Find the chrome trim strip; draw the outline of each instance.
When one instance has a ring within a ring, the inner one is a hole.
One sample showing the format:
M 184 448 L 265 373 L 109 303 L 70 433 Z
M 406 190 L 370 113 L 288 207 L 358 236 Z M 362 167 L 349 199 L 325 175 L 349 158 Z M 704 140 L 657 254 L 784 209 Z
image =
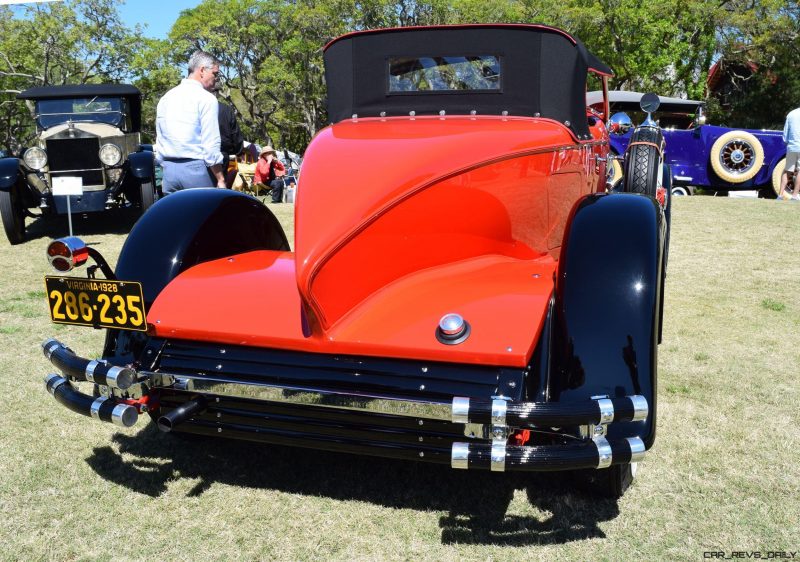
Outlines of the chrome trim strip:
M 640 395 L 634 395 L 629 397 L 633 405 L 634 413 L 632 421 L 643 421 L 647 419 L 649 412 L 649 407 L 647 401 L 645 397 Z
M 506 446 L 505 442 L 493 442 L 491 448 L 491 463 L 490 467 L 491 471 L 504 472 L 505 470 Z
M 598 406 L 600 410 L 600 424 L 607 424 L 613 422 L 615 413 L 613 403 L 610 399 L 605 398 L 597 400 Z
M 399 399 L 371 394 L 351 392 L 346 393 L 334 391 L 314 389 L 303 387 L 281 386 L 215 377 L 187 375 L 174 375 L 149 371 L 142 371 L 138 374 L 155 381 L 170 377 L 176 381 L 175 387 L 181 389 L 185 385 L 195 393 L 294 404 L 327 408 L 374 412 L 407 417 L 452 421 L 452 403 L 410 398 Z
M 493 399 L 492 402 L 491 417 L 491 421 L 493 425 L 506 425 L 507 401 L 503 399 Z
M 470 405 L 470 399 L 467 397 L 454 397 L 452 403 L 452 416 L 451 421 L 454 423 L 469 423 L 468 417 Z
M 631 463 L 639 462 L 643 460 L 645 455 L 646 450 L 644 442 L 638 437 L 629 437 L 625 439 L 628 441 L 631 451 Z
M 454 469 L 468 469 L 469 447 L 468 443 L 457 442 L 452 443 L 451 456 L 451 467 Z
M 100 396 L 91 404 L 90 411 L 91 417 L 99 420 L 99 410 L 103 403 L 107 401 L 109 398 L 104 396 Z
M 42 343 L 42 347 L 45 357 L 49 360 L 56 348 L 61 347 L 61 343 L 53 338 L 51 338 Z
M 112 419 L 112 423 L 121 427 L 131 427 L 138 421 L 138 413 L 134 407 L 126 404 L 117 404 L 112 411 L 111 417 Z
M 601 469 L 609 467 L 612 463 L 613 457 L 612 450 L 610 445 L 605 437 L 595 437 L 593 440 L 597 448 L 598 454 L 598 463 L 597 468 Z
M 692 181 L 693 179 L 692 177 L 684 176 L 680 176 L 676 175 L 672 177 L 674 178 L 673 179 L 684 181 Z
M 85 376 L 87 381 L 91 382 L 95 382 L 94 376 L 94 372 L 96 368 L 100 363 L 96 360 L 91 360 L 87 365 L 85 369 Z

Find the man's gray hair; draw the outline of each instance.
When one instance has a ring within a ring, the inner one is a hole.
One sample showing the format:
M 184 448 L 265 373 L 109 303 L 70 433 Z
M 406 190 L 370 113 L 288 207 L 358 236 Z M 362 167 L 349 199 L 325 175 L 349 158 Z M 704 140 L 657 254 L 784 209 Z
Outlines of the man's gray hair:
M 200 68 L 210 68 L 220 65 L 219 61 L 212 55 L 201 50 L 197 50 L 189 57 L 188 68 L 189 75 L 191 74 L 196 70 Z

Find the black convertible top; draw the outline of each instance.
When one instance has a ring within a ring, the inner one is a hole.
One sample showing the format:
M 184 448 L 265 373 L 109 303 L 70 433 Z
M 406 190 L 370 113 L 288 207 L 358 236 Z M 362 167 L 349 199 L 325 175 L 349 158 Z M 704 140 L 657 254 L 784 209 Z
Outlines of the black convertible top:
M 124 97 L 141 96 L 141 92 L 136 87 L 126 84 L 75 84 L 71 85 L 49 86 L 42 86 L 31 88 L 22 92 L 17 95 L 17 99 L 28 99 L 32 100 L 43 99 L 57 99 L 93 96 L 117 96 Z
M 141 126 L 141 93 L 139 89 L 129 84 L 74 84 L 70 85 L 41 86 L 28 89 L 18 94 L 16 98 L 24 100 L 36 100 L 59 99 L 78 98 L 99 96 L 110 97 L 122 97 L 127 98 L 131 114 L 133 130 L 138 131 Z
M 335 39 L 324 48 L 325 70 L 328 92 L 328 117 L 333 124 L 355 115 L 363 117 L 408 115 L 413 110 L 417 116 L 441 113 L 468 115 L 473 111 L 485 115 L 542 116 L 565 123 L 580 139 L 589 136 L 586 115 L 586 76 L 589 71 L 608 76 L 613 74 L 612 70 L 589 52 L 581 42 L 560 29 L 534 24 L 479 24 L 467 25 L 396 28 L 356 32 Z M 432 59 L 452 57 L 473 58 L 486 55 L 499 62 L 501 86 L 492 90 L 390 91 L 389 61 L 395 59 L 413 59 L 417 57 Z

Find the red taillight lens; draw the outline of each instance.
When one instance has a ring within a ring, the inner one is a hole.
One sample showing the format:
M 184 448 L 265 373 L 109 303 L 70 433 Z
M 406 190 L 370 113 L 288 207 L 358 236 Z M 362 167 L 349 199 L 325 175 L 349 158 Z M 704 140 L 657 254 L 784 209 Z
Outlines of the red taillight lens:
M 60 256 L 67 257 L 71 256 L 71 252 L 65 243 L 61 240 L 56 240 L 49 245 L 47 249 L 47 253 L 50 258 L 55 258 L 56 256 Z
M 51 266 L 55 269 L 60 272 L 66 272 L 72 270 L 72 265 L 70 261 L 66 258 L 61 256 L 57 256 L 51 260 Z
M 52 267 L 60 272 L 66 272 L 81 265 L 87 261 L 89 253 L 88 249 L 83 241 L 76 237 L 66 237 L 52 242 L 48 245 L 47 252 L 48 259 Z

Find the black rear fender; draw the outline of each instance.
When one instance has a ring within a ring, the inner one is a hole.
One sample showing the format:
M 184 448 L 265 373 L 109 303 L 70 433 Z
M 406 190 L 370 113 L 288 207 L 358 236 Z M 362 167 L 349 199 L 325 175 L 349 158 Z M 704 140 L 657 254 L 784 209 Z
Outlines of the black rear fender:
M 650 197 L 631 194 L 594 194 L 586 197 L 576 204 L 568 223 L 557 274 L 553 326 L 553 346 L 548 393 L 551 401 L 581 401 L 595 396 L 622 397 L 628 395 L 643 395 L 651 408 L 647 421 L 612 424 L 609 437 L 641 437 L 649 449 L 655 437 L 656 402 L 657 345 L 662 285 L 662 252 L 665 226 L 660 205 Z
M 206 189 L 191 189 L 174 193 L 159 200 L 137 221 L 122 248 L 115 272 L 118 279 L 142 282 L 145 307 L 149 307 L 164 287 L 181 272 L 200 263 L 253 250 L 290 250 L 287 238 L 277 218 L 258 200 L 242 193 L 221 189 L 210 188 Z M 143 333 L 108 330 L 103 356 L 115 364 L 129 363 L 138 358 L 148 339 Z
M 159 200 L 134 226 L 121 251 L 115 273 L 119 279 L 142 282 L 145 302 L 148 307 L 168 283 L 181 272 L 199 263 L 254 250 L 290 250 L 287 238 L 278 220 L 261 202 L 250 196 L 227 190 L 210 188 L 185 190 L 171 194 Z

